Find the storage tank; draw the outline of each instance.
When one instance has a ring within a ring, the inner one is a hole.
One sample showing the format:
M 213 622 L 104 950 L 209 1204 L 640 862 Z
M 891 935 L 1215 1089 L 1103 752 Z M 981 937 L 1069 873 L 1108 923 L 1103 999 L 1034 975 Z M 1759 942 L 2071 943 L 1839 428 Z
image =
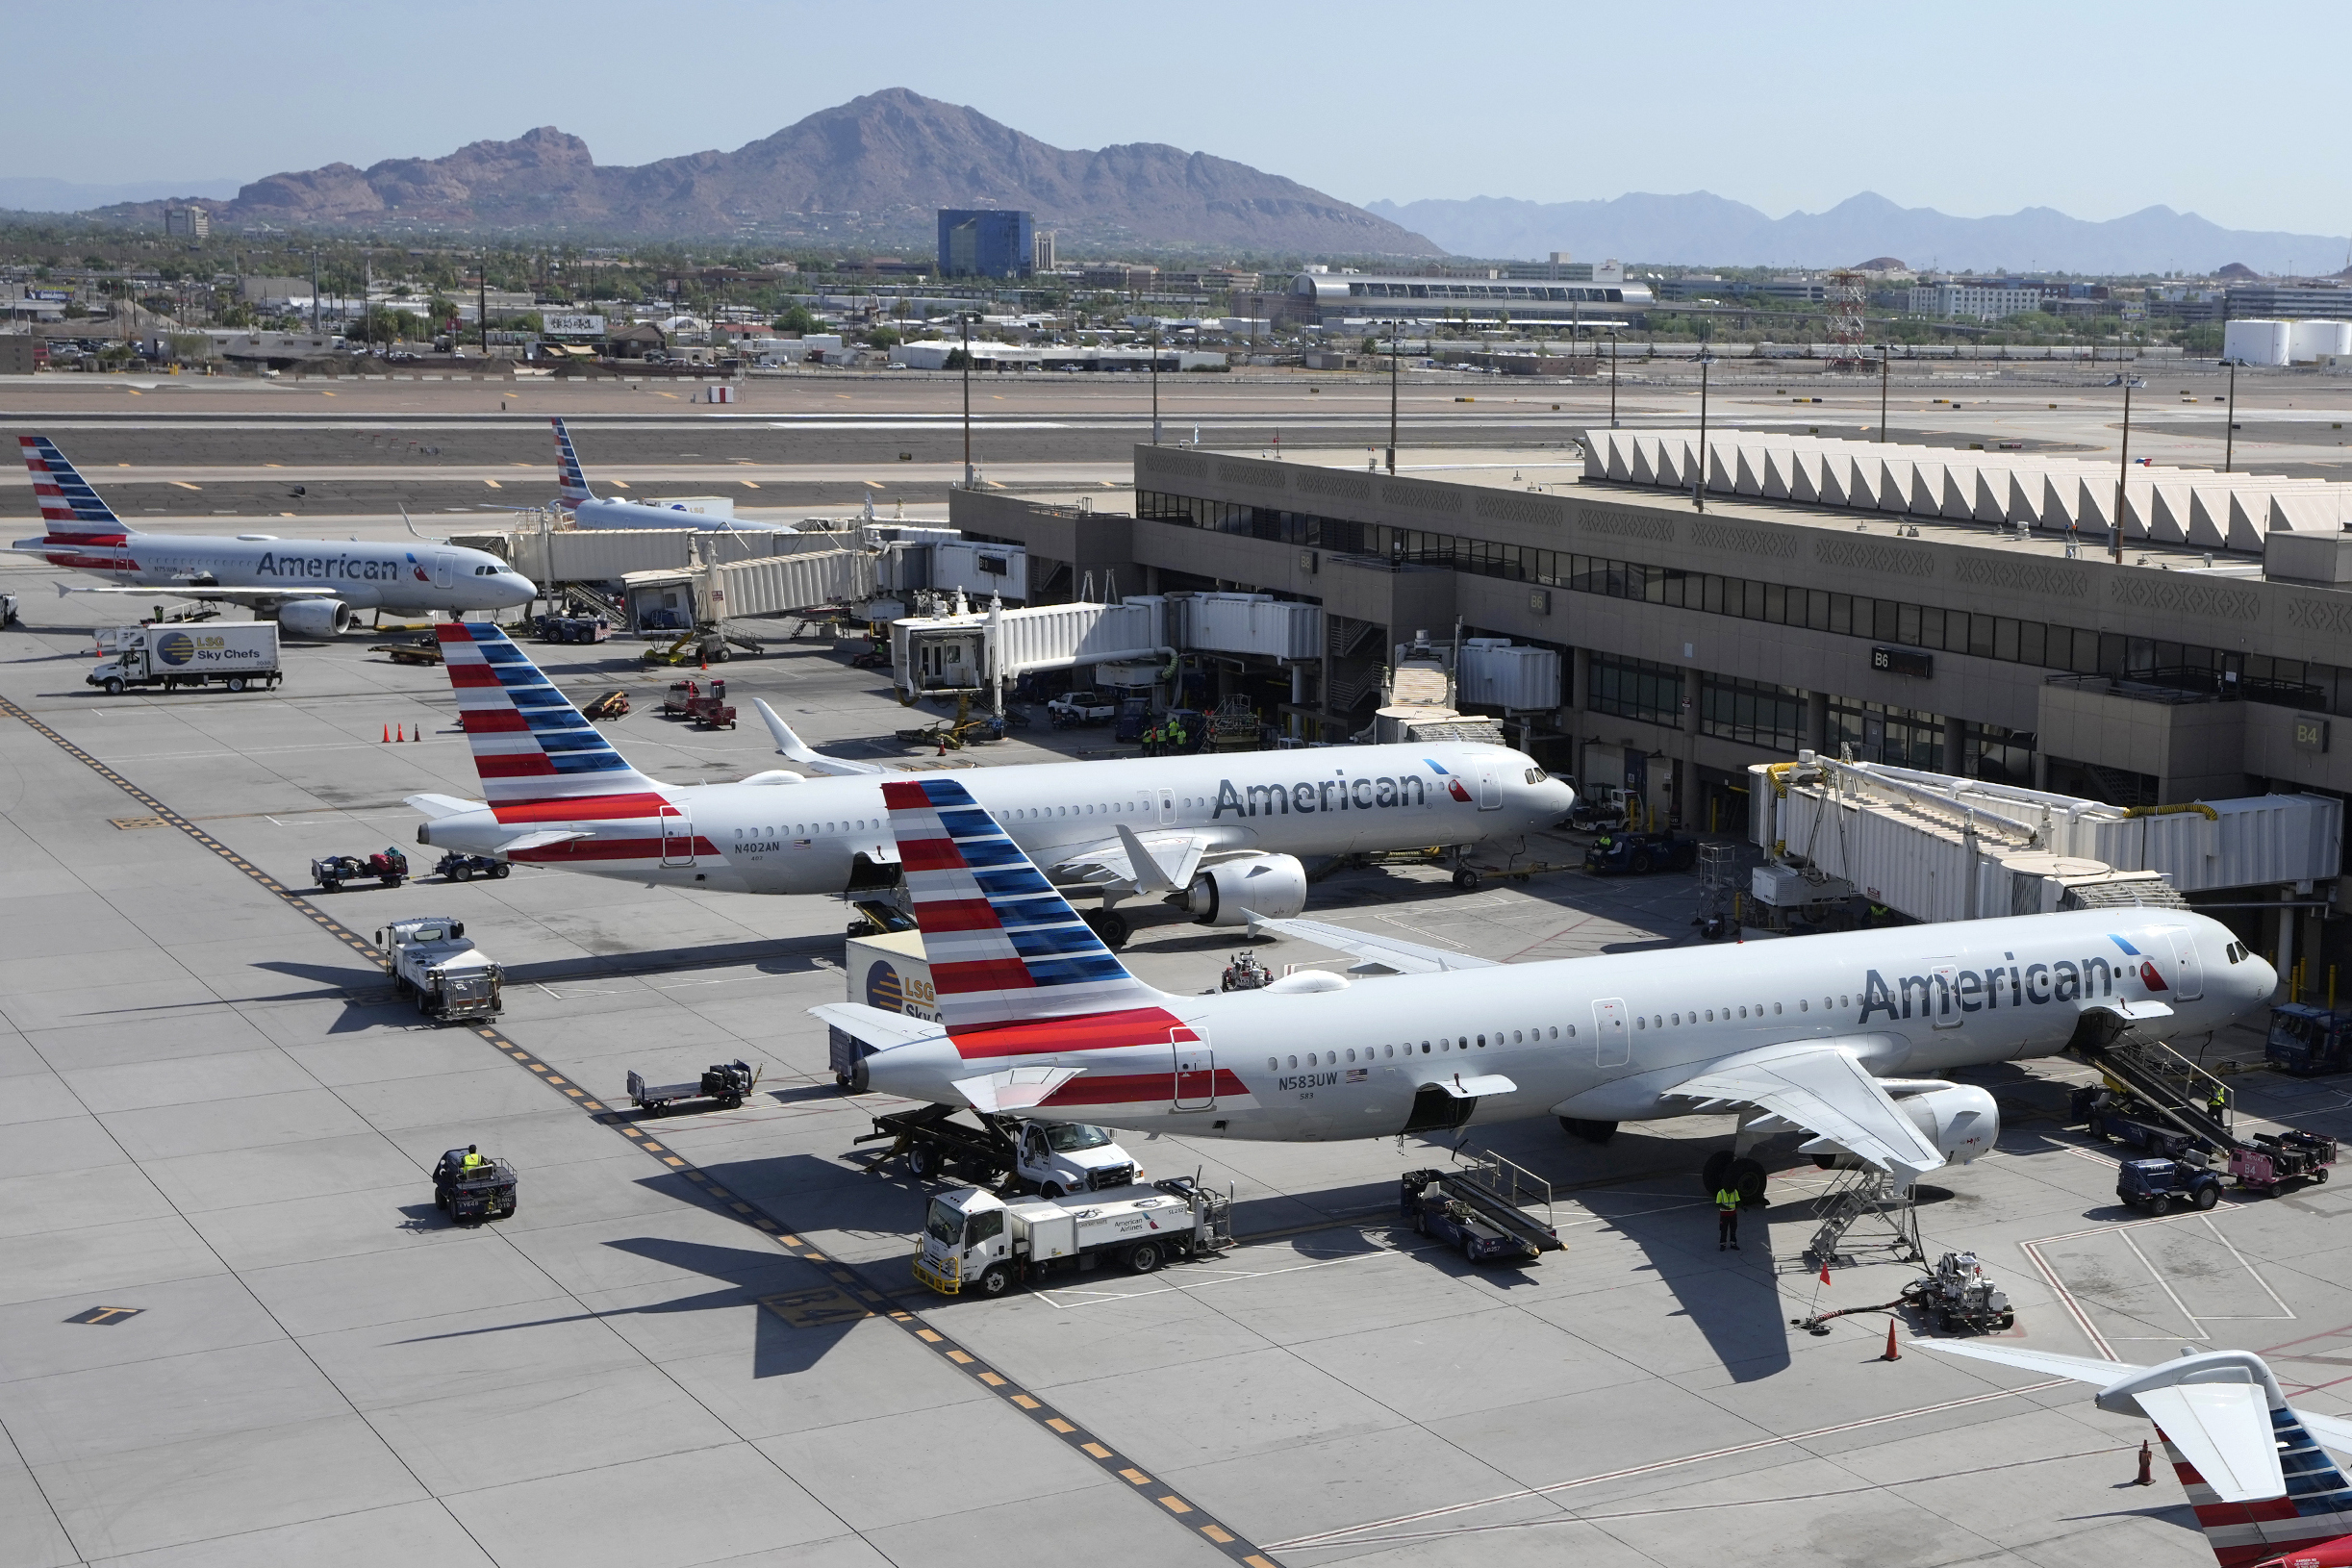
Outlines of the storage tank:
M 2299 364 L 2352 355 L 2352 323 L 2333 320 L 2297 320 L 2289 324 L 2289 357 L 2290 362 Z
M 2291 324 L 2285 320 L 2252 318 L 2226 322 L 2224 330 L 2223 358 L 2256 366 L 2285 366 L 2290 363 Z

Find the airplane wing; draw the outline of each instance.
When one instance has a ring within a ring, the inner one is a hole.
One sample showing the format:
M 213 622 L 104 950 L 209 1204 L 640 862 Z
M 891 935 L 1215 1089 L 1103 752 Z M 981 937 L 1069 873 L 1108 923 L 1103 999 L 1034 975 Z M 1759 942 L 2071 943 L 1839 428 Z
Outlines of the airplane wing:
M 1802 1043 L 1741 1053 L 1721 1061 L 1666 1092 L 1694 1099 L 1753 1104 L 1788 1124 L 1808 1129 L 1907 1183 L 1945 1163 L 1942 1155 L 1903 1113 L 1884 1087 L 1852 1056 L 1827 1043 Z
M 2266 1394 L 2252 1382 L 2188 1383 L 2134 1391 L 2134 1401 L 2225 1502 L 2242 1503 L 2279 1498 L 2287 1492 Z
M 1212 835 L 1187 830 L 1147 830 L 1141 834 L 1121 823 L 1115 839 L 1083 845 L 1063 852 L 1048 870 L 1092 882 L 1126 881 L 1143 893 L 1173 893 L 1188 887 L 1203 857 L 1214 846 Z
M 952 1081 L 952 1085 L 976 1110 L 990 1115 L 1034 1108 L 1063 1085 L 1087 1070 L 1083 1068 L 1054 1067 L 1025 1067 Z
M 1496 961 L 1320 922 L 1272 918 L 1252 914 L 1249 923 L 1252 933 L 1264 929 L 1346 952 L 1360 960 L 1351 971 L 1360 973 L 1381 968 L 1397 974 L 1428 974 L 1496 966 Z
M 778 753 L 818 772 L 834 775 L 878 774 L 891 771 L 875 764 L 833 757 L 816 751 L 807 746 L 772 709 L 765 700 L 754 698 L 753 703 L 775 741 Z
M 2145 1369 L 2139 1365 L 2032 1351 L 1968 1340 L 1916 1339 L 1909 1343 L 1951 1354 L 2013 1366 L 2023 1370 L 2054 1375 L 2104 1388 Z M 2317 1442 L 2341 1453 L 2352 1454 L 2352 1420 L 2315 1414 L 2298 1409 L 2292 1412 Z M 2152 1396 L 2178 1390 L 2149 1390 L 2133 1396 L 2171 1437 L 2177 1429 L 2200 1430 L 2199 1418 L 2185 1411 L 2158 1415 L 2149 1403 Z M 2263 1448 L 2271 1445 L 2272 1429 L 2266 1410 L 2263 1412 L 2259 1437 Z M 2186 1385 L 2198 1388 L 2252 1388 L 2245 1384 Z M 2217 1473 L 2199 1462 L 2199 1471 L 2211 1480 Z M 2284 1487 L 2280 1484 L 2262 1496 L 2276 1496 Z
M 941 1023 L 857 1003 L 843 1002 L 823 1004 L 806 1009 L 810 1014 L 854 1037 L 875 1045 L 903 1045 L 943 1037 L 945 1030 Z
M 404 797 L 403 803 L 432 820 L 436 820 L 487 809 L 486 802 L 472 801 L 441 794 L 425 793 Z
M 590 837 L 591 833 L 581 830 L 542 829 L 523 833 L 495 847 L 493 852 L 502 855 L 549 847 L 558 844 Z
M 146 598 L 172 597 L 250 605 L 266 605 L 286 600 L 338 597 L 333 590 L 318 588 L 282 588 L 265 589 L 185 583 L 148 587 L 127 586 L 70 586 L 62 582 L 56 585 L 60 596 L 85 594 L 129 595 Z

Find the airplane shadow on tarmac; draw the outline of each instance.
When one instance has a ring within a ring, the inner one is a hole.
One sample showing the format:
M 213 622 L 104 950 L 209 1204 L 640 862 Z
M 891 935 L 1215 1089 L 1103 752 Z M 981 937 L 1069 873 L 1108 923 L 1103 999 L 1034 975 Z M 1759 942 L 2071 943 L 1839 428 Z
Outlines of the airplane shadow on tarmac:
M 873 1315 L 835 1288 L 821 1283 L 813 1267 L 767 1249 L 724 1247 L 651 1236 L 618 1239 L 604 1244 L 618 1251 L 719 1281 L 719 1287 L 644 1305 L 562 1315 L 420 1337 L 409 1344 L 500 1333 L 565 1324 L 651 1317 L 755 1306 L 754 1378 L 790 1376 L 815 1367 L 858 1319 Z

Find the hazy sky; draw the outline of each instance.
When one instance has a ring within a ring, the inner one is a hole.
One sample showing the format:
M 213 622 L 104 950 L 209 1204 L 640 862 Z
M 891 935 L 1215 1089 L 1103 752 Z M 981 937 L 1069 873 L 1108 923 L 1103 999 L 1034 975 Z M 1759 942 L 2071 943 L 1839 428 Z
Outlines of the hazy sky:
M 1159 140 L 1241 161 L 1354 201 L 1499 195 L 1550 201 L 1707 190 L 1767 212 L 1820 211 L 1861 190 L 1966 216 L 2044 205 L 2095 220 L 2162 203 L 2231 227 L 2340 233 L 2352 204 L 2337 78 L 2352 47 L 2352 7 L 2310 6 L 2279 18 L 2167 0 L 2054 5 L 1987 0 L 1929 7 L 1668 5 L 1346 3 L 1111 7 L 1033 4 L 851 6 L 717 0 L 659 9 L 602 0 L 413 0 L 389 8 L 118 0 L 105 9 L 106 45 L 81 25 L 70 55 L 0 98 L 0 172 L 93 183 L 243 178 L 327 163 L 431 155 L 550 123 L 584 137 L 600 163 L 631 164 L 756 139 L 812 112 L 888 86 L 964 104 L 1061 147 Z

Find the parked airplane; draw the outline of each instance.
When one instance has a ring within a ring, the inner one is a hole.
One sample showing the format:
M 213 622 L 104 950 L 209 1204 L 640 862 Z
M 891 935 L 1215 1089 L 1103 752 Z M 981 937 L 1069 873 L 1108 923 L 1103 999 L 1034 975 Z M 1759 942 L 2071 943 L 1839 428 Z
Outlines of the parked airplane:
M 2095 1404 L 2106 1412 L 2150 1418 L 2221 1568 L 2345 1568 L 2352 1563 L 2352 1484 L 2322 1447 L 2352 1454 L 2352 1421 L 2291 1408 L 2272 1370 L 2255 1353 L 2230 1350 L 2189 1353 L 2154 1367 L 2036 1352 L 1974 1341 L 1921 1339 L 1912 1344 L 2099 1386 Z
M 275 617 L 284 632 L 304 637 L 330 637 L 349 626 L 358 609 L 448 613 L 507 608 L 526 603 L 537 594 L 535 585 L 490 553 L 430 542 L 414 544 L 284 539 L 261 533 L 230 537 L 144 534 L 130 530 L 45 436 L 19 437 L 46 528 L 43 537 L 15 541 L 10 549 L 111 579 L 114 586 L 69 589 L 60 584 L 60 592 L 174 597 L 241 604 Z
M 2276 974 L 2215 921 L 2177 908 L 2109 909 L 1502 966 L 1382 939 L 1359 945 L 1372 963 L 1424 972 L 1358 985 L 1331 971 L 1301 970 L 1256 991 L 1176 997 L 1140 982 L 1090 932 L 958 778 L 931 774 L 883 784 L 942 1018 L 936 1023 L 850 1002 L 810 1010 L 874 1050 L 861 1064 L 867 1087 L 929 1101 L 1140 1130 L 1240 1139 L 1317 1141 L 1436 1131 L 1552 1114 L 1598 1139 L 1623 1122 L 1745 1106 L 1739 1142 L 1716 1155 L 1705 1178 L 1760 1194 L 1765 1174 L 1745 1148 L 1757 1135 L 1797 1127 L 1815 1135 L 1803 1149 L 1832 1162 L 1846 1154 L 1909 1179 L 1992 1148 L 1999 1117 L 1989 1094 L 1932 1077 L 1946 1069 L 2055 1053 L 2104 1012 L 2154 1035 L 2214 1028 L 2269 999 Z M 1345 947 L 1353 933 L 1312 923 L 1259 921 Z
M 639 529 L 676 528 L 711 532 L 733 531 L 791 531 L 791 525 L 751 522 L 734 518 L 730 503 L 723 511 L 707 512 L 690 500 L 644 500 L 600 498 L 592 494 L 563 417 L 551 417 L 558 454 L 560 505 L 571 515 L 574 527 L 585 529 Z
M 1307 895 L 1301 856 L 1512 839 L 1555 821 L 1574 802 L 1573 791 L 1520 753 L 1496 745 L 1439 744 L 1012 765 L 973 771 L 968 787 L 1007 834 L 1065 881 L 1101 889 L 1106 908 L 1093 920 L 1111 944 L 1125 942 L 1127 921 L 1111 906 L 1134 894 L 1160 894 L 1212 926 L 1298 913 Z M 511 641 L 492 625 L 468 623 L 439 627 L 444 661 L 468 728 L 487 801 L 419 794 L 407 802 L 426 815 L 418 843 L 621 879 L 759 894 L 832 894 L 895 885 L 899 870 L 883 794 L 897 773 L 811 751 L 767 705 L 758 703 L 782 754 L 829 777 L 771 770 L 733 784 L 667 785 L 636 771 Z

